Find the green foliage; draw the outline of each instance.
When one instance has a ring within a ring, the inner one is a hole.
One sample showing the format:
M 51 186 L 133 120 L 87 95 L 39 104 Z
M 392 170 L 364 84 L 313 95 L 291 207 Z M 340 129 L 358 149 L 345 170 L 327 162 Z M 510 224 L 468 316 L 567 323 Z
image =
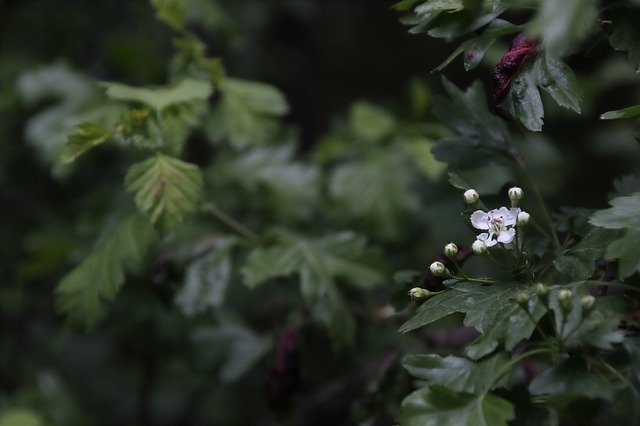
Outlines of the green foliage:
M 135 201 L 139 210 L 148 216 L 151 223 L 158 227 L 161 232 L 165 233 L 173 229 L 183 221 L 185 215 L 195 210 L 199 204 L 203 183 L 202 173 L 197 166 L 172 157 L 157 153 L 155 156 L 131 166 L 125 178 L 124 184 L 127 191 L 135 193 Z
M 606 245 L 610 243 L 617 237 L 618 233 L 597 228 L 593 228 L 582 240 L 562 256 L 553 261 L 555 268 L 563 275 L 563 279 L 572 281 L 588 279 L 593 273 L 595 269 L 595 261 L 603 256 Z
M 609 37 L 609 42 L 614 49 L 622 51 L 626 51 L 628 56 L 628 60 L 637 72 L 640 72 L 640 30 L 636 24 L 640 18 L 640 12 L 637 8 L 629 7 L 619 7 L 614 10 L 612 16 L 613 25 L 611 33 Z
M 157 14 L 160 19 L 168 24 L 175 30 L 183 30 L 187 9 L 187 4 L 188 0 L 150 0 L 151 4 L 156 10 Z
M 631 118 L 640 115 L 640 105 L 636 106 L 633 106 L 618 110 L 607 111 L 600 116 L 601 119 L 606 120 L 611 120 Z
M 385 110 L 373 104 L 363 101 L 357 101 L 351 107 L 349 117 L 350 125 L 353 132 L 356 136 L 364 140 L 377 142 L 383 139 L 391 133 L 394 129 L 395 125 L 393 117 Z
M 137 270 L 141 267 L 151 245 L 156 238 L 153 229 L 144 218 L 134 215 L 122 221 L 99 242 L 95 250 L 70 272 L 63 277 L 56 290 L 56 301 L 58 309 L 62 312 L 66 313 L 71 321 L 88 326 L 93 326 L 105 313 L 105 302 L 114 299 L 125 280 L 125 272 Z
M 70 134 L 64 147 L 64 152 L 61 159 L 62 162 L 73 162 L 81 155 L 106 141 L 112 134 L 105 128 L 98 124 L 92 123 L 82 123 L 75 128 L 72 134 Z
M 353 344 L 355 331 L 355 323 L 346 301 L 338 286 L 338 279 L 342 279 L 351 285 L 363 289 L 370 289 L 383 282 L 383 277 L 377 269 L 370 265 L 372 252 L 366 248 L 365 239 L 348 232 L 338 233 L 321 238 L 309 239 L 284 230 L 275 230 L 273 236 L 277 243 L 268 248 L 257 248 L 251 252 L 241 270 L 246 286 L 254 287 L 272 278 L 297 275 L 299 279 L 300 291 L 305 303 L 309 306 L 316 321 L 325 326 L 337 347 Z

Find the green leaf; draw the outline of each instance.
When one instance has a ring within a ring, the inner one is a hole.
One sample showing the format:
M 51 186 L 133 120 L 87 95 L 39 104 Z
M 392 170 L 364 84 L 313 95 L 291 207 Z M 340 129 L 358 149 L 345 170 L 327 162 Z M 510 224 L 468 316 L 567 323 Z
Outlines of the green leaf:
M 472 395 L 468 393 L 456 392 L 441 386 L 434 385 L 417 390 L 409 395 L 402 403 L 402 424 L 408 426 L 506 426 L 507 422 L 515 418 L 514 406 L 506 400 L 491 394 Z
M 440 385 L 457 392 L 466 392 L 475 394 L 501 387 L 505 384 L 509 376 L 503 369 L 509 360 L 505 353 L 500 353 L 495 356 L 476 362 L 461 357 L 451 356 L 443 357 L 434 354 L 422 355 L 410 355 L 405 357 L 402 362 L 403 366 L 414 377 L 428 381 L 430 385 Z M 498 374 L 503 375 L 498 378 Z
M 438 160 L 446 162 L 452 167 L 460 169 L 474 168 L 497 161 L 505 151 L 511 137 L 506 125 L 503 120 L 490 112 L 486 101 L 486 97 L 481 83 L 477 81 L 464 92 L 443 78 L 443 83 L 451 99 L 437 97 L 434 104 L 434 113 L 441 121 L 455 132 L 456 136 L 449 137 L 439 140 L 432 152 Z
M 349 114 L 349 122 L 351 129 L 356 136 L 362 139 L 369 141 L 377 142 L 388 136 L 394 129 L 396 124 L 394 118 L 387 111 L 380 107 L 365 101 L 357 101 L 351 107 Z
M 140 103 L 148 106 L 159 113 L 164 111 L 168 106 L 196 101 L 202 101 L 207 100 L 212 93 L 213 89 L 211 83 L 205 80 L 187 78 L 174 85 L 152 88 L 144 88 L 134 87 L 118 83 L 103 82 L 102 86 L 106 88 L 106 95 L 114 99 Z
M 566 282 L 567 279 L 571 281 L 576 281 L 588 279 L 593 273 L 595 269 L 595 261 L 603 256 L 604 252 L 606 246 L 618 237 L 618 233 L 597 228 L 593 228 L 582 240 L 569 250 L 562 256 L 554 260 L 554 266 L 564 277 L 560 280 Z
M 345 220 L 356 219 L 360 225 L 367 225 L 372 233 L 386 239 L 397 238 L 403 231 L 406 212 L 417 205 L 417 199 L 410 187 L 413 177 L 406 161 L 406 157 L 399 151 L 375 150 L 361 159 L 338 165 L 332 172 L 329 183 L 329 194 L 332 199 L 337 201 L 345 214 Z
M 556 56 L 547 51 L 540 51 L 533 62 L 524 65 L 515 77 L 507 95 L 499 106 L 506 114 L 517 119 L 528 129 L 534 131 L 541 131 L 544 120 L 544 109 L 539 89 L 544 89 L 561 106 L 572 109 L 577 112 L 581 113 L 581 92 L 573 71 Z
M 627 229 L 621 238 L 615 241 L 608 246 L 605 253 L 605 258 L 608 260 L 619 260 L 619 278 L 624 279 L 640 271 L 640 230 Z
M 630 228 L 640 230 L 640 193 L 636 193 L 629 196 L 619 197 L 613 199 L 609 202 L 612 207 L 607 209 L 601 210 L 597 212 L 591 217 L 590 222 L 592 225 L 610 229 L 617 229 Z
M 610 120 L 631 118 L 640 115 L 640 105 L 635 105 L 637 106 L 633 106 L 618 110 L 614 110 L 605 112 L 606 113 L 601 114 L 600 119 L 605 120 Z
M 203 182 L 201 170 L 197 166 L 172 157 L 157 153 L 155 156 L 131 166 L 125 178 L 125 186 L 128 192 L 135 192 L 135 201 L 139 210 L 149 216 L 150 221 L 164 233 L 171 230 L 181 223 L 186 214 L 195 210 L 198 204 L 202 190 Z
M 471 185 L 457 174 L 452 172 L 451 171 L 448 175 L 449 179 L 449 183 L 454 187 L 463 190 L 467 190 L 471 188 Z
M 616 9 L 612 15 L 612 32 L 609 38 L 609 42 L 614 49 L 628 52 L 628 59 L 636 71 L 640 73 L 640 29 L 637 24 L 640 20 L 640 11 L 635 7 L 620 7 Z
M 0 426 L 41 426 L 45 425 L 43 418 L 36 412 L 28 409 L 18 408 L 11 408 L 5 407 L 0 415 Z
M 230 78 L 225 78 L 221 84 L 222 99 L 212 112 L 207 124 L 207 132 L 213 141 L 218 141 L 226 139 L 236 148 L 244 148 L 251 145 L 264 144 L 272 139 L 278 128 L 277 118 L 288 113 L 289 107 L 282 93 L 273 86 L 262 83 Z
M 175 30 L 183 30 L 187 7 L 187 0 L 150 0 L 152 5 L 156 11 L 159 18 L 171 26 Z
M 111 132 L 99 124 L 92 123 L 83 123 L 75 127 L 74 131 L 70 134 L 64 147 L 64 151 L 60 160 L 65 163 L 73 162 L 78 157 L 93 148 L 103 143 L 111 136 Z
M 571 47 L 586 37 L 595 27 L 597 15 L 596 0 L 543 0 L 538 12 L 529 26 L 529 32 L 534 36 L 541 38 L 546 48 L 560 54 L 564 53 Z
M 95 250 L 70 272 L 63 277 L 56 290 L 56 304 L 59 311 L 66 313 L 71 321 L 88 326 L 94 325 L 104 313 L 105 307 L 103 302 L 114 299 L 125 280 L 125 272 L 139 268 L 144 260 L 151 244 L 156 239 L 153 229 L 143 217 L 135 215 L 124 220 L 119 224 L 103 239 L 99 243 Z
M 189 257 L 193 259 L 186 268 L 183 286 L 176 296 L 176 302 L 186 316 L 191 316 L 204 312 L 209 308 L 217 308 L 222 305 L 228 285 L 231 279 L 232 265 L 232 252 L 238 240 L 234 238 L 213 238 L 197 242 L 189 249 Z
M 337 279 L 341 278 L 346 282 L 357 287 L 368 289 L 380 284 L 384 278 L 377 270 L 367 264 L 364 260 L 372 261 L 371 251 L 366 249 L 366 240 L 349 232 L 343 232 L 316 239 L 307 239 L 286 230 L 274 230 L 274 237 L 277 242 L 272 247 L 253 249 L 241 271 L 244 281 L 249 287 L 253 287 L 271 278 L 298 275 L 302 297 L 310 309 L 315 320 L 326 327 L 337 347 L 352 343 L 355 331 L 355 324 L 350 311 L 337 285 Z
M 535 328 L 535 324 L 524 311 L 515 302 L 516 294 L 523 291 L 533 296 L 533 287 L 518 283 L 506 282 L 485 286 L 472 283 L 451 283 L 446 283 L 451 289 L 427 300 L 418 308 L 415 315 L 400 328 L 399 332 L 407 332 L 422 327 L 456 312 L 465 313 L 464 325 L 474 327 L 482 334 L 477 340 L 467 347 L 466 353 L 471 358 L 478 359 L 492 352 L 502 341 L 508 350 L 512 349 L 521 341 L 531 336 Z M 534 296 L 531 307 L 532 314 L 536 320 L 542 317 L 546 311 Z
M 611 402 L 615 393 L 620 388 L 620 384 L 613 381 L 602 372 L 595 368 L 589 368 L 581 358 L 569 358 L 560 364 L 552 367 L 543 372 L 533 380 L 529 386 L 530 392 L 535 395 L 550 395 L 552 401 L 557 403 L 561 401 L 565 403 L 574 399 L 582 397 L 592 399 L 601 398 Z

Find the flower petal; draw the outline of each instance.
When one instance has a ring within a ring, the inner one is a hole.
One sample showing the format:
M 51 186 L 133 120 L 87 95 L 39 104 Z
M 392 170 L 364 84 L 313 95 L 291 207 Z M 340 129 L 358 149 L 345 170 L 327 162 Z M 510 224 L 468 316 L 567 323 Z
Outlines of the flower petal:
M 477 240 L 479 240 L 485 243 L 487 247 L 489 247 L 493 246 L 498 243 L 497 242 L 496 240 L 492 238 L 493 234 L 486 233 L 482 233 L 477 236 Z
M 520 213 L 521 209 L 516 207 L 517 208 L 512 208 L 508 210 L 504 217 L 504 225 L 507 226 L 513 226 L 515 225 L 517 221 L 517 217 L 518 213 Z
M 499 233 L 498 238 L 498 242 L 504 243 L 508 243 L 512 242 L 515 236 L 516 232 L 514 228 L 509 228 Z
M 477 210 L 471 215 L 470 219 L 473 226 L 477 229 L 485 230 L 489 229 L 490 226 L 488 222 L 487 215 L 486 213 L 480 210 Z

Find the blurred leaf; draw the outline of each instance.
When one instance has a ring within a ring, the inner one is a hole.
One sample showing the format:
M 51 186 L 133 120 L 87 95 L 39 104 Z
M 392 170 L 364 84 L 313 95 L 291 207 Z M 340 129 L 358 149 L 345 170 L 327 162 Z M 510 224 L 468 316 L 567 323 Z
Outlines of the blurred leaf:
M 504 121 L 490 112 L 486 101 L 486 97 L 481 83 L 477 81 L 464 92 L 459 89 L 443 77 L 443 84 L 451 99 L 440 97 L 436 98 L 434 105 L 434 114 L 445 124 L 456 132 L 456 136 L 440 139 L 432 151 L 437 159 L 448 163 L 451 167 L 459 169 L 467 169 L 482 166 L 499 160 L 510 142 L 511 136 Z
M 431 180 L 434 181 L 438 179 L 443 173 L 446 168 L 446 164 L 437 160 L 433 155 L 432 150 L 434 143 L 430 139 L 422 138 L 415 138 L 403 142 L 406 146 L 410 156 L 423 174 Z
M 450 184 L 454 187 L 463 190 L 467 190 L 471 188 L 470 184 L 460 177 L 458 174 L 450 172 L 448 175 L 449 179 L 448 179 Z
M 28 409 L 18 408 L 11 408 L 3 410 L 0 416 L 0 426 L 41 426 L 45 425 L 44 421 L 41 416 L 37 413 Z
M 403 157 L 397 152 L 374 151 L 362 159 L 344 163 L 336 167 L 332 172 L 329 183 L 329 191 L 330 197 L 338 202 L 345 210 L 347 218 L 355 218 L 365 222 L 374 234 L 389 239 L 397 238 L 402 232 L 406 212 L 417 204 L 417 198 L 410 188 L 412 176 Z
M 640 230 L 627 229 L 621 238 L 610 244 L 606 249 L 605 258 L 609 260 L 618 260 L 619 264 L 619 278 L 624 279 L 640 271 Z
M 371 288 L 381 283 L 384 278 L 379 272 L 363 260 L 373 261 L 372 254 L 366 247 L 366 240 L 350 232 L 343 232 L 316 239 L 309 239 L 284 230 L 278 230 L 274 233 L 277 243 L 271 247 L 254 249 L 250 254 L 241 270 L 246 285 L 253 287 L 271 278 L 298 274 L 300 282 L 300 291 L 305 302 L 310 309 L 315 320 L 326 327 L 336 347 L 348 345 L 354 341 L 355 324 L 350 310 L 335 281 L 340 278 L 353 285 L 364 289 Z
M 543 0 L 541 5 L 535 17 L 529 25 L 529 30 L 532 35 L 540 38 L 547 49 L 559 54 L 565 53 L 571 47 L 582 40 L 595 28 L 597 15 L 597 0 Z
M 175 30 L 183 30 L 188 0 L 149 0 L 156 11 L 159 18 L 171 26 Z
M 150 221 L 164 233 L 168 232 L 180 224 L 186 214 L 195 210 L 199 201 L 203 185 L 202 173 L 197 166 L 172 157 L 157 153 L 155 156 L 131 166 L 125 178 L 125 186 L 128 192 L 135 192 L 135 201 L 139 210 L 149 216 Z
M 506 400 L 491 394 L 485 393 L 475 395 L 468 393 L 456 392 L 441 386 L 433 385 L 418 390 L 409 395 L 402 403 L 402 424 L 408 426 L 478 426 L 482 425 L 501 426 L 506 426 L 510 420 L 515 419 L 514 406 Z
M 276 88 L 268 84 L 231 78 L 225 78 L 219 86 L 223 97 L 212 112 L 207 124 L 207 132 L 213 141 L 218 141 L 226 139 L 236 148 L 244 148 L 251 145 L 259 145 L 268 142 L 274 135 L 278 127 L 277 118 L 288 113 L 289 107 L 282 93 Z
M 613 207 L 606 209 L 595 212 L 590 221 L 592 225 L 610 229 L 617 229 L 630 228 L 640 230 L 640 193 L 636 193 L 629 196 L 613 198 L 609 203 Z
M 155 239 L 155 233 L 147 220 L 136 214 L 122 221 L 108 234 L 98 244 L 95 250 L 70 272 L 62 278 L 56 290 L 56 303 L 59 310 L 67 314 L 71 321 L 88 326 L 95 324 L 104 313 L 104 302 L 114 298 L 124 282 L 125 272 L 138 268 L 142 263 L 151 244 Z
M 187 317 L 204 312 L 209 308 L 217 308 L 223 304 L 227 288 L 231 279 L 232 269 L 232 251 L 238 242 L 236 238 L 212 238 L 194 243 L 188 253 L 191 260 L 186 268 L 183 286 L 176 296 L 176 302 Z
M 113 99 L 141 103 L 150 107 L 158 113 L 160 113 L 168 107 L 172 105 L 200 100 L 207 100 L 212 93 L 213 89 L 211 83 L 205 80 L 192 79 L 185 79 L 174 85 L 155 88 L 144 88 L 134 87 L 118 83 L 103 82 L 102 85 L 106 90 L 106 95 Z
M 492 357 L 476 362 L 470 360 L 466 358 L 458 357 L 452 355 L 445 357 L 433 354 L 423 355 L 409 355 L 404 358 L 402 363 L 404 368 L 413 376 L 422 380 L 426 380 L 430 384 L 440 385 L 457 392 L 479 393 L 503 386 L 509 378 L 508 371 L 502 371 L 503 367 L 509 360 L 505 353 L 500 353 Z M 502 377 L 497 375 L 502 373 Z
M 640 29 L 637 24 L 640 20 L 640 12 L 637 8 L 621 7 L 614 10 L 612 17 L 612 31 L 609 40 L 612 47 L 617 50 L 628 52 L 628 59 L 636 71 L 640 73 Z
M 70 134 L 64 147 L 64 151 L 60 161 L 64 162 L 73 162 L 75 159 L 89 150 L 105 142 L 111 136 L 111 132 L 109 130 L 98 124 L 86 122 L 79 125 L 74 129 L 73 133 Z
M 466 71 L 476 68 L 482 60 L 486 52 L 494 43 L 500 37 L 520 31 L 519 27 L 501 19 L 495 19 L 488 24 L 480 36 L 467 40 L 460 45 L 456 50 L 439 65 L 433 71 L 441 71 L 453 61 L 458 55 L 463 54 L 464 67 Z
M 608 111 L 600 115 L 600 119 L 605 120 L 610 120 L 631 118 L 640 115 L 640 105 L 636 105 L 638 106 L 633 106 L 625 108 L 620 110 L 616 110 Z
M 582 94 L 573 71 L 561 60 L 547 51 L 541 51 L 533 61 L 525 65 L 514 78 L 508 93 L 499 106 L 506 114 L 517 119 L 528 129 L 534 131 L 542 131 L 544 111 L 539 89 L 543 89 L 548 92 L 558 105 L 572 109 L 578 113 L 581 112 Z
M 358 101 L 351 106 L 349 114 L 349 121 L 351 129 L 356 136 L 362 139 L 369 141 L 377 142 L 388 136 L 395 129 L 395 123 L 394 119 L 387 111 L 380 107 L 365 101 Z

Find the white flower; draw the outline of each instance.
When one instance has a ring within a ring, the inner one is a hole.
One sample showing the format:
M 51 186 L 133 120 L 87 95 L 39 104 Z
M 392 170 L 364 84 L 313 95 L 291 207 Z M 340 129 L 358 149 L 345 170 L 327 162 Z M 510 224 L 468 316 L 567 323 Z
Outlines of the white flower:
M 480 240 L 475 240 L 472 245 L 472 249 L 475 254 L 482 254 L 486 253 L 487 249 L 487 247 L 486 243 Z
M 530 219 L 530 214 L 524 211 L 522 211 L 517 214 L 517 225 L 519 226 L 527 225 Z
M 520 208 L 513 208 L 509 209 L 505 207 L 500 208 L 492 210 L 486 213 L 480 210 L 475 211 L 471 216 L 471 223 L 476 229 L 489 231 L 477 235 L 477 239 L 485 243 L 489 247 L 493 246 L 498 243 L 511 243 L 515 237 L 516 230 L 512 227 L 516 225 L 518 215 Z
M 479 199 L 479 195 L 477 191 L 473 189 L 466 190 L 463 195 L 464 201 L 468 204 L 472 204 L 478 201 Z
M 511 203 L 513 207 L 517 206 L 520 200 L 522 199 L 523 195 L 523 190 L 519 187 L 513 187 L 508 190 L 508 195 L 510 199 Z
M 448 243 L 444 248 L 444 252 L 447 257 L 451 258 L 455 257 L 458 252 L 458 248 L 456 244 L 452 243 Z
M 447 270 L 443 263 L 436 261 L 437 262 L 433 262 L 430 266 L 430 269 L 431 273 L 435 276 L 441 276 L 445 275 Z

